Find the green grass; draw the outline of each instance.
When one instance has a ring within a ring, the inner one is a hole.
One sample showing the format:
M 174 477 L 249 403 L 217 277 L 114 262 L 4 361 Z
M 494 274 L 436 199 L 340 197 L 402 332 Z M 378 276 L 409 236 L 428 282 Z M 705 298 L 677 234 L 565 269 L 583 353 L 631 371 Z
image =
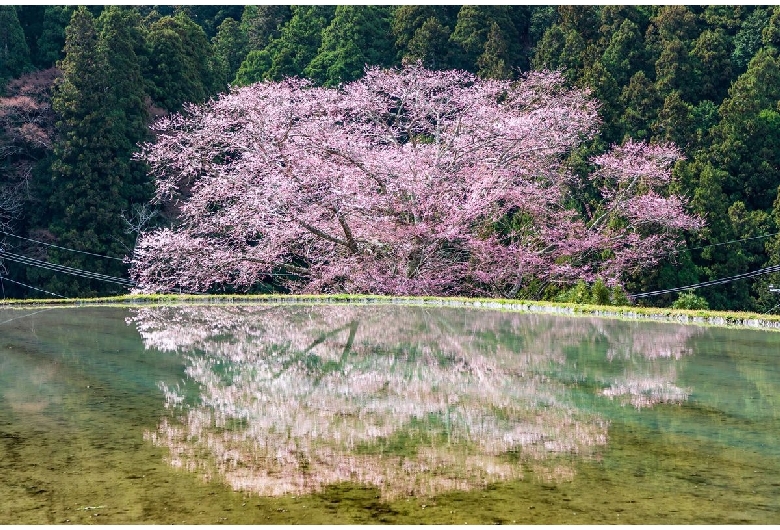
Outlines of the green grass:
M 173 294 L 133 294 L 99 298 L 13 300 L 0 300 L 0 307 L 72 307 L 96 305 L 104 305 L 128 307 L 137 305 L 208 304 L 269 304 L 282 303 L 315 304 L 398 304 L 418 306 L 470 307 L 494 310 L 564 314 L 575 316 L 596 316 L 629 319 L 667 321 L 704 325 L 738 327 L 756 327 L 780 330 L 780 315 L 764 315 L 756 313 L 626 306 L 608 306 L 540 301 L 483 298 L 417 296 L 399 296 L 352 294 L 270 295 L 195 295 Z

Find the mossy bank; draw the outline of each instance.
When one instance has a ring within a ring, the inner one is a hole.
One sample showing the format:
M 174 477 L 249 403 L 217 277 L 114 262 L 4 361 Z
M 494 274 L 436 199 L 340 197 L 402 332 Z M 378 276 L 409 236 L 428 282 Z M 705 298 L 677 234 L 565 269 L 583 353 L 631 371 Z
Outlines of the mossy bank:
M 89 305 L 132 306 L 138 305 L 203 304 L 279 304 L 283 303 L 304 304 L 398 304 L 414 306 L 464 307 L 503 311 L 529 312 L 578 316 L 592 316 L 635 320 L 664 321 L 688 324 L 727 327 L 756 328 L 780 331 L 780 315 L 702 310 L 691 310 L 630 306 L 607 306 L 539 301 L 482 298 L 442 297 L 427 297 L 344 294 L 292 295 L 230 295 L 137 294 L 111 297 L 75 299 L 0 300 L 0 307 L 69 307 Z

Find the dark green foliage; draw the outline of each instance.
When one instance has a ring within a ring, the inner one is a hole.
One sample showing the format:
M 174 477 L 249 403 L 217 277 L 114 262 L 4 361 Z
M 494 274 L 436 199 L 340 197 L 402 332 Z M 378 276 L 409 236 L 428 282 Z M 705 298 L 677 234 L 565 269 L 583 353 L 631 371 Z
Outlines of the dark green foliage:
M 483 78 L 502 79 L 508 79 L 512 77 L 512 71 L 509 65 L 511 60 L 509 53 L 509 46 L 505 37 L 498 23 L 492 22 L 484 48 L 484 52 L 477 58 L 478 75 Z
M 485 52 L 485 48 L 494 24 L 498 26 L 494 33 L 494 41 L 491 45 L 494 49 L 487 54 L 496 54 L 496 46 L 503 46 L 502 53 L 504 57 L 499 59 L 505 62 L 504 68 L 510 68 L 519 64 L 523 55 L 519 32 L 515 26 L 512 9 L 508 6 L 471 6 L 467 5 L 460 9 L 450 40 L 455 47 L 456 59 L 456 66 L 465 69 L 474 71 L 481 68 L 477 63 L 479 59 Z M 503 40 L 502 44 L 495 43 L 497 39 Z
M 287 6 L 265 5 L 249 5 L 244 7 L 240 22 L 241 29 L 245 35 L 247 40 L 248 51 L 264 49 L 273 39 L 278 38 L 282 27 L 293 15 L 293 10 L 297 8 Z
M 643 68 L 644 58 L 643 40 L 639 26 L 628 19 L 624 19 L 616 31 L 612 32 L 601 58 L 601 62 L 614 79 L 617 84 L 621 86 L 628 84 L 632 72 Z
M 406 52 L 401 61 L 409 63 L 419 61 L 427 68 L 436 69 L 446 69 L 452 64 L 453 56 L 449 40 L 451 33 L 449 26 L 444 26 L 436 17 L 430 17 L 415 31 L 406 48 Z
M 746 19 L 733 39 L 734 47 L 731 58 L 734 66 L 739 73 L 746 69 L 748 64 L 758 51 L 762 44 L 762 33 L 764 28 L 768 25 L 770 14 L 769 10 L 760 6 L 754 10 Z
M 226 85 L 234 79 L 237 72 L 247 54 L 248 44 L 248 39 L 240 24 L 231 18 L 227 18 L 221 23 L 213 40 L 215 63 L 219 71 L 219 76 L 221 85 Z
M 46 6 L 42 24 L 42 30 L 37 39 L 37 46 L 36 65 L 42 68 L 55 65 L 57 61 L 63 58 L 63 51 L 65 40 L 65 29 L 69 22 L 74 10 L 74 6 Z
M 574 84 L 584 68 L 586 60 L 593 51 L 593 47 L 589 50 L 586 42 L 580 34 L 557 23 L 549 29 L 538 44 L 532 64 L 535 69 L 562 69 L 569 80 Z
M 241 18 L 243 11 L 243 6 L 237 5 L 187 5 L 185 6 L 176 6 L 174 10 L 174 14 L 181 13 L 201 27 L 209 39 L 214 37 L 223 21 L 229 18 L 236 20 Z
M 531 46 L 535 46 L 540 41 L 544 34 L 558 19 L 558 15 L 556 6 L 535 6 L 531 8 L 531 12 L 528 23 L 528 38 Z
M 716 30 L 706 30 L 697 38 L 691 51 L 691 55 L 693 59 L 694 75 L 696 82 L 696 86 L 692 93 L 700 100 L 721 101 L 726 95 L 733 76 L 733 70 L 731 62 L 731 40 L 722 29 Z
M 23 31 L 25 40 L 29 51 L 29 55 L 33 65 L 40 67 L 37 61 L 38 53 L 38 36 L 42 33 L 43 29 L 45 11 L 52 6 L 38 5 L 18 5 L 13 7 L 15 7 L 18 20 Z M 52 64 L 42 66 L 45 68 L 52 65 Z M 64 24 L 63 26 L 63 35 L 64 33 Z M 66 19 L 65 24 L 68 24 Z
M 411 44 L 420 30 L 424 25 L 449 28 L 448 35 L 455 24 L 458 10 L 457 6 L 409 5 L 399 6 L 394 12 L 391 23 L 391 27 L 396 46 L 399 51 L 399 60 L 408 55 Z M 419 48 L 421 39 L 418 35 L 417 39 Z
M 420 61 L 427 67 L 435 69 L 445 69 L 451 67 L 453 59 L 452 49 L 449 39 L 456 21 L 457 11 L 453 6 L 410 5 L 397 8 L 394 13 L 391 24 L 396 46 L 398 50 L 398 60 L 409 63 Z
M 305 69 L 317 54 L 322 42 L 322 33 L 333 17 L 335 10 L 332 6 L 293 6 L 291 19 L 281 28 L 279 37 L 271 41 L 264 50 L 252 50 L 241 65 L 236 75 L 235 84 L 241 86 L 263 80 L 280 80 L 285 77 L 302 76 Z
M 236 73 L 235 79 L 233 80 L 233 84 L 239 86 L 245 86 L 265 80 L 273 66 L 273 59 L 268 50 L 253 50 L 245 57 Z
M 178 110 L 184 102 L 199 103 L 218 92 L 227 88 L 222 82 L 219 69 L 214 60 L 211 44 L 202 28 L 181 12 L 173 17 L 163 17 L 150 25 L 146 37 L 148 61 L 145 67 L 144 77 L 149 85 L 148 89 L 154 101 L 167 110 Z
M 129 253 L 128 238 L 123 229 L 121 216 L 131 203 L 147 202 L 151 190 L 142 165 L 129 159 L 137 143 L 145 138 L 147 117 L 140 67 L 134 50 L 140 37 L 137 13 L 110 6 L 96 22 L 84 7 L 76 10 L 66 33 L 65 56 L 61 63 L 63 78 L 55 91 L 53 106 L 58 118 L 58 137 L 54 147 L 50 186 L 50 229 L 61 246 L 117 256 Z M 49 254 L 49 260 L 80 268 L 117 276 L 124 275 L 126 267 L 122 263 L 52 250 Z M 79 295 L 116 292 L 117 288 L 111 285 L 85 281 L 69 277 L 54 276 L 45 283 L 49 290 L 66 295 Z
M 0 90 L 9 79 L 16 77 L 28 70 L 31 66 L 29 49 L 14 6 L 0 5 Z
M 331 86 L 357 79 L 362 76 L 366 65 L 390 66 L 394 56 L 390 24 L 390 13 L 387 8 L 375 6 L 338 6 L 334 16 L 328 27 L 322 33 L 322 43 L 317 54 L 306 68 L 304 74 L 319 84 Z

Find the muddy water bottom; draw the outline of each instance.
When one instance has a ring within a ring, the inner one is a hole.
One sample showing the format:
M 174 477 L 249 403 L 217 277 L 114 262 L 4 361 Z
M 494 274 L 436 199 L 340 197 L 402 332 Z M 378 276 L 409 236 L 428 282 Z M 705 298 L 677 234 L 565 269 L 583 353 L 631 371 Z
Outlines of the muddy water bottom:
M 0 523 L 46 524 L 183 523 L 199 524 L 298 523 L 577 523 L 669 524 L 776 523 L 779 514 L 780 458 L 777 451 L 780 378 L 775 360 L 780 347 L 777 333 L 449 309 L 218 306 L 133 309 L 97 308 L 1 311 L 0 326 Z

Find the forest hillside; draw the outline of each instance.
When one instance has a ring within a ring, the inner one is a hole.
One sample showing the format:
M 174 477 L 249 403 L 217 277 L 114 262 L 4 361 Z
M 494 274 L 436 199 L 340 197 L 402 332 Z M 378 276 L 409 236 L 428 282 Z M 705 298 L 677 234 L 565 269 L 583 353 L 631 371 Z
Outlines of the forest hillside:
M 0 6 L 0 269 L 4 297 L 94 296 L 128 292 L 129 260 L 142 232 L 175 225 L 180 216 L 176 204 L 155 201 L 155 180 L 138 147 L 164 133 L 153 126 L 155 120 L 209 101 L 235 88 L 294 77 L 310 79 L 315 86 L 337 89 L 362 78 L 367 66 L 385 68 L 415 65 L 432 71 L 458 69 L 482 79 L 521 81 L 529 70 L 560 70 L 567 88 L 587 89 L 597 102 L 599 131 L 567 153 L 564 162 L 570 172 L 583 175 L 594 172 L 594 159 L 629 140 L 660 146 L 676 145 L 682 156 L 671 168 L 671 193 L 685 199 L 689 215 L 704 220 L 704 228 L 683 232 L 684 241 L 650 268 L 623 276 L 619 286 L 597 280 L 553 284 L 533 281 L 515 296 L 564 301 L 624 301 L 623 294 L 656 291 L 732 277 L 780 265 L 780 7 L 752 6 L 73 6 Z M 778 272 L 701 288 L 692 293 L 670 293 L 640 300 L 642 304 L 765 312 L 774 309 L 780 299 L 768 286 L 780 283 Z M 587 210 L 596 191 L 582 188 L 575 209 Z M 248 286 L 249 293 L 284 288 L 270 281 Z M 233 292 L 227 284 L 209 287 L 211 292 Z

